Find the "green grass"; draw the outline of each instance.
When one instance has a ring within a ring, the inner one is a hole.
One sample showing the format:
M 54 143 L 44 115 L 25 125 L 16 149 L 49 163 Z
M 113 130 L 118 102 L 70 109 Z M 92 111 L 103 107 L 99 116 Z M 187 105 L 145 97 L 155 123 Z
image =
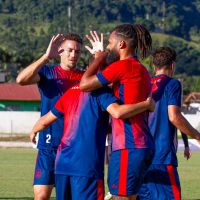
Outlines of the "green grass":
M 183 199 L 188 200 L 200 200 L 200 192 L 199 188 L 200 180 L 200 152 L 192 152 L 192 157 L 188 160 L 186 160 L 183 156 L 183 152 L 178 152 L 179 164 L 178 170 L 181 183 L 182 191 L 182 195 Z
M 5 149 L 0 147 L 0 159 L 1 163 L 0 168 L 0 199 L 17 199 L 21 200 L 26 199 L 28 200 L 33 199 L 32 186 L 33 173 L 36 154 L 38 152 L 34 149 L 28 149 L 20 148 L 16 149 L 12 148 Z M 187 161 L 183 156 L 183 152 L 178 152 L 179 164 L 179 173 L 181 181 L 182 189 L 182 195 L 183 199 L 188 200 L 195 200 L 200 199 L 199 182 L 200 184 L 200 166 L 199 162 L 200 158 L 200 152 L 193 152 L 192 158 Z M 52 199 L 55 199 L 55 191 Z
M 20 148 L 14 149 L 10 148 L 6 149 L 1 148 L 0 151 L 0 159 L 1 163 L 0 168 L 0 199 L 25 199 L 30 200 L 28 199 L 33 199 L 32 184 L 33 176 L 33 172 L 35 163 L 35 159 L 37 151 L 34 149 L 28 149 Z M 55 197 L 55 193 L 53 196 Z

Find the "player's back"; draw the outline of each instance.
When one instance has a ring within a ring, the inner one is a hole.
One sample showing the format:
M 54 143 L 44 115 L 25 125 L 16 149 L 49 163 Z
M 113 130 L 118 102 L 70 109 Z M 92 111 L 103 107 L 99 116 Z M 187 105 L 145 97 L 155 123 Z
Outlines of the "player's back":
M 170 164 L 177 165 L 176 150 L 177 140 L 176 133 L 176 129 L 174 125 L 169 121 L 168 112 L 168 105 L 175 105 L 180 106 L 181 100 L 181 86 L 179 81 L 175 79 L 171 78 L 166 75 L 159 75 L 152 78 L 152 96 L 156 103 L 155 110 L 153 113 L 150 113 L 149 120 L 149 126 L 155 142 L 155 153 L 153 161 L 153 164 Z
M 78 84 L 69 89 L 58 101 L 52 111 L 55 115 L 59 117 L 64 115 L 64 129 L 62 138 L 57 152 L 56 165 L 56 174 L 62 174 L 78 176 L 94 177 L 98 178 L 103 177 L 104 163 L 105 142 L 108 125 L 108 121 L 109 117 L 106 111 L 107 106 L 117 100 L 108 88 L 103 88 L 96 91 L 90 93 L 86 92 L 81 92 Z

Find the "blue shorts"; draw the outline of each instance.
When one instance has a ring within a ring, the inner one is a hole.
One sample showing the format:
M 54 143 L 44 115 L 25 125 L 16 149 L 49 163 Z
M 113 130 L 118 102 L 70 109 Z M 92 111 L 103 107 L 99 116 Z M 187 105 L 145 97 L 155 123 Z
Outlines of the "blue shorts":
M 170 165 L 151 165 L 144 179 L 144 183 L 143 183 L 137 198 L 139 200 L 167 200 L 181 200 L 181 191 L 178 173 L 177 171 L 177 167 Z
M 39 149 L 38 152 L 36 160 L 34 176 L 33 185 L 54 185 L 55 183 L 55 176 L 54 172 L 55 164 L 56 152 L 57 150 Z
M 121 196 L 129 196 L 137 194 L 142 183 L 143 178 L 147 171 L 147 170 L 151 163 L 153 156 L 153 150 L 147 148 L 143 148 L 141 149 L 124 149 L 112 152 L 110 161 L 108 169 L 108 184 L 109 190 L 112 195 Z
M 103 179 L 99 179 L 84 177 L 74 176 L 72 176 L 57 174 L 55 175 L 56 183 L 56 199 L 59 200 L 72 200 L 70 199 L 77 200 L 104 200 L 104 183 Z

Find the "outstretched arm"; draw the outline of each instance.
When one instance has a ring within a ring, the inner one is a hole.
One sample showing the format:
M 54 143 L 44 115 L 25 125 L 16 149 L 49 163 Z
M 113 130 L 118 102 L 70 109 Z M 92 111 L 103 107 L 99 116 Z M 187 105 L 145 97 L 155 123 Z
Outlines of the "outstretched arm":
M 30 134 L 30 138 L 31 142 L 35 144 L 36 143 L 36 139 L 35 139 L 38 132 L 43 130 L 45 129 L 52 123 L 56 120 L 57 120 L 57 118 L 50 110 L 48 113 L 43 116 L 37 121 L 32 130 Z
M 41 56 L 38 60 L 28 66 L 23 70 L 20 72 L 16 79 L 16 82 L 21 85 L 28 85 L 36 83 L 40 81 L 40 77 L 38 74 L 38 73 L 42 66 L 46 64 L 49 60 L 58 57 L 61 52 L 60 51 L 60 45 L 63 40 L 64 40 L 64 36 L 62 34 L 58 34 L 55 36 L 53 36 L 50 42 L 45 54 Z
M 181 113 L 181 111 L 179 107 L 174 105 L 170 105 L 169 107 L 168 105 L 168 113 L 170 122 L 178 129 L 181 129 L 179 130 L 187 135 L 191 136 L 193 138 L 198 140 L 198 141 L 200 145 L 200 134 L 197 130 L 193 128 L 187 120 Z
M 152 98 L 148 98 L 148 99 L 139 103 L 135 104 L 129 104 L 119 105 L 118 103 L 114 103 L 108 106 L 107 109 L 107 110 L 112 117 L 117 118 L 125 119 L 128 118 L 133 117 L 133 116 L 145 111 L 148 110 L 151 112 L 153 112 L 155 107 L 155 103 L 153 99 Z

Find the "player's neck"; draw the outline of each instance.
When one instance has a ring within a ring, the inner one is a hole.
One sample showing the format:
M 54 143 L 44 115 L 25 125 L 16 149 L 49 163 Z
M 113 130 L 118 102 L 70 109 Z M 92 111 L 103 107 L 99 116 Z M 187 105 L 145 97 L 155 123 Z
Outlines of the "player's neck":
M 132 49 L 131 51 L 121 51 L 120 54 L 120 60 L 123 60 L 129 58 L 134 55 L 136 54 L 133 52 L 132 53 Z
M 170 77 L 172 76 L 171 70 L 161 69 L 160 70 L 156 70 L 155 76 L 156 74 L 156 76 L 161 75 L 166 75 Z
M 75 67 L 70 67 L 62 63 L 60 63 L 60 67 L 64 70 L 68 71 L 72 71 L 75 70 Z

